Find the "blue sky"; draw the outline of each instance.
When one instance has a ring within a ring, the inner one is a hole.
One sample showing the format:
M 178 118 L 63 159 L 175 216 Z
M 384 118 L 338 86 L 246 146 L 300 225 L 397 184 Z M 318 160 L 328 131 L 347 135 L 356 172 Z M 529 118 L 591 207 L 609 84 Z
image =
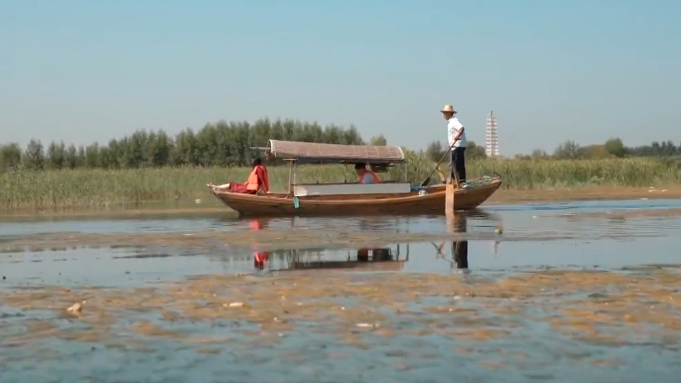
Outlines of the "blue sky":
M 550 151 L 568 138 L 582 144 L 601 142 L 616 135 L 632 146 L 656 140 L 681 140 L 681 0 L 482 0 L 476 1 L 400 0 L 290 1 L 128 0 L 0 0 L 0 142 L 16 141 L 25 144 L 31 137 L 87 144 L 129 134 L 138 128 L 163 129 L 174 134 L 186 127 L 200 128 L 208 122 L 280 117 L 339 124 L 355 124 L 366 139 L 383 132 L 390 143 L 419 149 L 434 139 L 446 140 L 446 127 L 438 110 L 446 103 L 454 104 L 471 140 L 484 143 L 486 115 L 493 109 L 498 118 L 501 155 L 511 155 L 541 147 Z

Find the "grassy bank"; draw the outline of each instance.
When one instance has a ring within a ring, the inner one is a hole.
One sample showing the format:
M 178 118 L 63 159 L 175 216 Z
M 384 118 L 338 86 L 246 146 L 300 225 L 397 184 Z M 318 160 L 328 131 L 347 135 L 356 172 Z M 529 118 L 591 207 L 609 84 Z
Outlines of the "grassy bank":
M 139 202 L 196 198 L 211 198 L 205 184 L 209 181 L 220 183 L 233 180 L 244 182 L 250 169 L 242 168 L 215 168 L 153 168 L 122 170 L 83 169 L 50 171 L 15 171 L 0 173 L 0 210 L 94 208 L 103 208 Z M 681 181 L 681 169 L 677 161 L 662 160 L 646 158 L 585 160 L 549 160 L 531 161 L 509 160 L 490 160 L 468 161 L 468 179 L 484 175 L 501 174 L 505 182 L 502 188 L 517 190 L 579 188 L 593 186 L 638 187 L 680 185 Z M 350 167 L 338 166 L 299 166 L 298 182 L 326 182 L 347 180 L 354 181 L 354 172 Z M 411 182 L 420 183 L 435 165 L 431 162 L 420 157 L 410 159 L 408 177 Z M 288 180 L 288 167 L 271 167 L 269 171 L 273 190 L 285 190 Z

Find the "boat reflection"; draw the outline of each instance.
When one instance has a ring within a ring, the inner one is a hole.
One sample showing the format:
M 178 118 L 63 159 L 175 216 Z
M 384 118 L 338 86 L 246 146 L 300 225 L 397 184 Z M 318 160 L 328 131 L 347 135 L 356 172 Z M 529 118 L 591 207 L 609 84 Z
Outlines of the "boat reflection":
M 397 271 L 402 270 L 409 259 L 409 243 L 389 246 L 366 246 L 355 250 L 321 248 L 261 251 L 257 245 L 253 244 L 254 264 L 255 268 L 260 270 L 279 271 L 325 269 L 345 269 L 375 271 Z M 494 222 L 495 228 L 500 227 L 501 220 L 495 215 L 479 210 L 460 212 L 446 216 L 447 231 L 457 234 L 457 238 L 449 243 L 451 247 L 451 259 L 446 255 L 445 247 L 449 242 L 444 242 L 440 244 L 432 243 L 437 252 L 437 257 L 450 263 L 451 269 L 457 269 L 467 273 L 469 268 L 468 249 L 469 245 L 467 236 L 469 220 L 481 220 L 489 223 Z M 250 219 L 250 227 L 254 230 L 264 230 L 269 226 L 269 219 Z M 380 221 L 360 220 L 361 225 L 368 226 L 381 223 Z M 499 241 L 495 241 L 495 257 Z M 291 227 L 295 220 L 291 219 Z
M 330 269 L 344 270 L 351 269 L 355 271 L 401 271 L 409 258 L 409 244 L 403 245 L 397 244 L 394 248 L 388 247 L 365 247 L 354 250 L 340 250 L 334 251 L 327 249 L 288 250 L 275 252 L 272 257 L 277 259 L 277 265 L 271 265 L 270 271 L 288 271 L 297 270 Z M 332 256 L 336 259 L 323 259 Z M 402 249 L 407 250 L 403 255 Z
M 354 250 L 331 250 L 327 248 L 319 249 L 309 249 L 261 251 L 256 243 L 251 246 L 254 258 L 254 267 L 259 270 L 278 271 L 312 269 L 348 269 L 374 271 L 397 271 L 402 270 L 409 257 L 409 244 L 397 244 L 392 247 L 364 247 Z M 246 219 L 252 230 L 265 230 L 269 228 L 272 218 L 263 218 L 259 219 Z M 386 225 L 386 221 L 362 218 L 358 221 L 362 229 L 367 230 Z M 296 217 L 290 217 L 290 227 L 295 227 Z M 337 259 L 341 257 L 345 259 Z

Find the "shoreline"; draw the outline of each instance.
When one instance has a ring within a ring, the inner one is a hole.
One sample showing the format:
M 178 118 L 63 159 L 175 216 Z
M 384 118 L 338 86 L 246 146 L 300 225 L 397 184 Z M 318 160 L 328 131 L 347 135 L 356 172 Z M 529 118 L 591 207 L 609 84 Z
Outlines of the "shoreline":
M 587 201 L 616 201 L 649 199 L 653 200 L 664 199 L 681 199 L 681 186 L 676 185 L 664 188 L 622 188 L 609 186 L 572 189 L 503 190 L 498 191 L 479 208 L 483 209 L 487 206 L 524 204 L 533 203 L 557 203 Z M 153 216 L 158 217 L 189 216 L 230 216 L 237 217 L 236 212 L 228 208 L 217 201 L 213 201 L 211 206 L 184 207 L 138 208 L 121 208 L 105 210 L 99 209 L 74 209 L 63 211 L 38 211 L 34 210 L 4 211 L 0 210 L 0 221 L 7 220 L 37 219 L 90 218 L 132 218 Z M 160 205 L 167 204 L 171 201 L 148 201 L 140 205 Z

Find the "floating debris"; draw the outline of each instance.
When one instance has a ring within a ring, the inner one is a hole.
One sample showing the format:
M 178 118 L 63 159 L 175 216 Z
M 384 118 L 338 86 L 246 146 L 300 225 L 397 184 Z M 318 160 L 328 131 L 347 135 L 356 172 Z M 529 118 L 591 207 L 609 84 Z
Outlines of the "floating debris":
M 76 303 L 74 304 L 68 308 L 67 307 L 67 312 L 68 312 L 75 315 L 79 315 L 82 311 L 82 306 L 80 303 Z
M 375 324 L 365 323 L 358 323 L 356 326 L 360 328 L 368 328 L 375 329 L 380 327 L 380 324 L 376 323 Z

